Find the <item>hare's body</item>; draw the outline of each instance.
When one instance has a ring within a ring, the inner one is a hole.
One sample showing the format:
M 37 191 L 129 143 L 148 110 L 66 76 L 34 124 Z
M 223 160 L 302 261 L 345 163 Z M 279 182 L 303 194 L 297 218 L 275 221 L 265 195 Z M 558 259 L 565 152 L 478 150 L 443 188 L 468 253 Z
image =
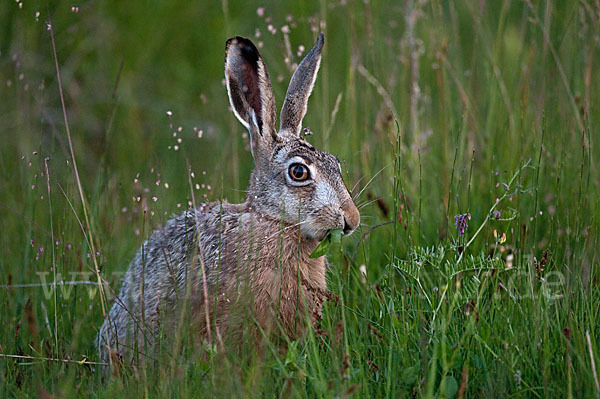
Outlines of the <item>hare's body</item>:
M 197 209 L 184 212 L 167 222 L 163 228 L 154 232 L 139 250 L 123 280 L 123 286 L 97 337 L 101 358 L 105 362 L 114 360 L 113 354 L 122 355 L 125 361 L 131 361 L 136 353 L 144 354 L 160 335 L 173 335 L 183 320 L 190 321 L 200 336 L 210 333 L 219 338 L 239 334 L 244 323 L 255 322 L 266 332 L 275 329 L 293 338 L 301 334 L 309 320 L 313 322 L 319 318 L 326 288 L 326 261 L 324 257 L 314 259 L 309 256 L 330 229 L 342 229 L 349 234 L 359 224 L 359 215 L 342 181 L 339 161 L 334 156 L 316 149 L 300 137 L 301 123 L 318 68 L 323 39 L 321 34 L 314 47 L 299 66 L 291 81 L 282 111 L 280 131 L 275 130 L 275 105 L 268 75 L 259 53 L 249 40 L 238 37 L 228 40 L 226 51 L 226 74 L 229 97 L 236 116 L 250 131 L 255 167 L 250 180 L 246 202 L 242 204 L 219 202 L 200 205 Z
M 319 317 L 326 285 L 325 276 L 326 262 L 324 257 L 314 259 L 309 256 L 318 244 L 316 240 L 298 241 L 298 227 L 282 230 L 281 222 L 252 211 L 248 204 L 211 203 L 202 205 L 195 211 L 187 211 L 172 219 L 154 233 L 138 252 L 124 278 L 121 294 L 110 312 L 109 318 L 115 329 L 114 333 L 106 322 L 99 333 L 103 361 L 109 362 L 108 352 L 103 348 L 107 342 L 111 348 L 119 347 L 122 356 L 136 349 L 141 354 L 161 333 L 170 330 L 169 323 L 176 323 L 180 313 L 164 314 L 165 310 L 178 310 L 185 299 L 192 302 L 190 313 L 196 325 L 206 329 L 205 317 L 203 265 L 210 308 L 209 313 L 209 326 L 215 334 L 235 334 L 241 320 L 228 320 L 231 305 L 251 305 L 254 319 L 266 330 L 272 329 L 275 313 L 280 315 L 281 326 L 292 337 L 299 335 L 304 326 L 307 314 L 313 322 Z M 250 286 L 252 294 L 251 303 L 247 303 Z M 106 342 L 104 337 L 113 337 L 115 332 L 117 338 Z M 256 239 L 250 241 L 245 238 L 251 235 Z

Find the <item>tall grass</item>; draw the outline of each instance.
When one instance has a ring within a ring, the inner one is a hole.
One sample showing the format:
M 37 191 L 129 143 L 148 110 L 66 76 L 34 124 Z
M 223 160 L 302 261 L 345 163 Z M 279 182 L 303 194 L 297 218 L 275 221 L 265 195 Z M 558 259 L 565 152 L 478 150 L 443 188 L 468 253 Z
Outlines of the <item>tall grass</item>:
M 0 251 L 0 397 L 77 396 L 109 397 L 126 391 L 130 396 L 359 397 L 598 397 L 600 301 L 598 266 L 600 202 L 598 160 L 600 8 L 595 2 L 528 1 L 450 2 L 415 0 L 400 2 L 194 2 L 190 4 L 132 1 L 121 5 L 95 1 L 77 5 L 60 1 L 0 2 Z M 260 44 L 280 107 L 291 73 L 320 30 L 326 37 L 323 63 L 304 124 L 314 132 L 309 141 L 343 159 L 344 177 L 361 211 L 362 227 L 330 254 L 329 289 L 332 293 L 319 328 L 283 349 L 276 342 L 257 352 L 252 342 L 241 343 L 236 351 L 208 345 L 196 350 L 194 331 L 180 330 L 177 354 L 165 343 L 158 367 L 123 368 L 119 377 L 105 379 L 97 371 L 94 338 L 104 317 L 97 273 L 111 297 L 135 252 L 152 230 L 193 203 L 223 198 L 241 203 L 252 163 L 244 130 L 229 110 L 223 80 L 224 40 L 239 33 Z M 463 237 L 455 226 L 455 215 L 471 215 Z M 62 82 L 64 106 L 61 101 L 55 57 Z

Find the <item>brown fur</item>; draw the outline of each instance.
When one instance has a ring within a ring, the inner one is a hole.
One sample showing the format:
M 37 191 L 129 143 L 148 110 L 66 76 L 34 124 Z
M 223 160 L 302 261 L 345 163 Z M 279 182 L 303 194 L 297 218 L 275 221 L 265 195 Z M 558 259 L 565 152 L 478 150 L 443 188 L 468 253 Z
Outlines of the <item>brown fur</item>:
M 240 339 L 248 323 L 256 323 L 255 337 L 272 332 L 282 333 L 292 339 L 302 335 L 307 326 L 320 318 L 326 291 L 326 257 L 314 259 L 309 256 L 330 229 L 342 229 L 348 235 L 360 224 L 360 216 L 342 180 L 339 160 L 332 155 L 316 149 L 300 136 L 301 124 L 318 69 L 324 38 L 320 35 L 315 45 L 293 75 L 287 94 L 279 133 L 275 129 L 276 109 L 268 73 L 257 49 L 248 39 L 237 37 L 227 41 L 225 73 L 230 101 L 236 116 L 250 131 L 255 166 L 251 176 L 246 200 L 242 205 L 219 202 L 208 203 L 174 217 L 144 243 L 133 260 L 124 278 L 120 293 L 98 334 L 97 340 L 102 361 L 111 362 L 120 355 L 128 362 L 147 352 L 161 335 L 173 338 L 182 321 L 190 321 L 200 337 L 214 336 L 220 341 L 223 336 Z M 293 166 L 305 168 L 307 180 L 296 180 L 291 172 Z

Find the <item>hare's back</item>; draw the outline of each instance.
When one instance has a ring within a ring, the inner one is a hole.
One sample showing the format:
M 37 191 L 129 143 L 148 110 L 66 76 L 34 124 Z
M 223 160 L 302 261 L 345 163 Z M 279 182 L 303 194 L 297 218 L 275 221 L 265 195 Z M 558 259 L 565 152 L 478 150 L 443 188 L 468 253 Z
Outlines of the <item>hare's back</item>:
M 209 283 L 218 278 L 214 265 L 219 257 L 219 249 L 223 246 L 224 237 L 229 229 L 236 227 L 239 215 L 240 205 L 216 202 L 202 204 L 195 209 L 182 212 L 171 219 L 161 228 L 153 232 L 151 236 L 138 251 L 133 261 L 130 270 L 134 275 L 130 277 L 140 282 L 143 277 L 146 297 L 149 301 L 153 298 L 171 299 L 178 296 L 188 283 L 196 284 L 202 262 L 205 269 Z

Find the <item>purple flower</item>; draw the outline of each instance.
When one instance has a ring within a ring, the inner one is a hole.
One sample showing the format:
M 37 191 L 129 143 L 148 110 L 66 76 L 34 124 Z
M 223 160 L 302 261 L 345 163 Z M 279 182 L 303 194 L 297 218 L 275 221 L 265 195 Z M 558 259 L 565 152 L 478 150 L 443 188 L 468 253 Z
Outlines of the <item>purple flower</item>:
M 496 220 L 500 219 L 501 215 L 501 212 L 497 210 L 494 210 L 493 212 L 493 216 Z
M 466 214 L 461 214 L 455 215 L 455 225 L 458 231 L 459 238 L 465 235 L 465 232 L 468 228 L 468 220 L 470 220 L 472 216 L 468 213 L 464 213 Z
M 44 250 L 44 247 L 40 246 L 37 251 L 36 258 L 35 256 L 36 261 L 38 261 Z

